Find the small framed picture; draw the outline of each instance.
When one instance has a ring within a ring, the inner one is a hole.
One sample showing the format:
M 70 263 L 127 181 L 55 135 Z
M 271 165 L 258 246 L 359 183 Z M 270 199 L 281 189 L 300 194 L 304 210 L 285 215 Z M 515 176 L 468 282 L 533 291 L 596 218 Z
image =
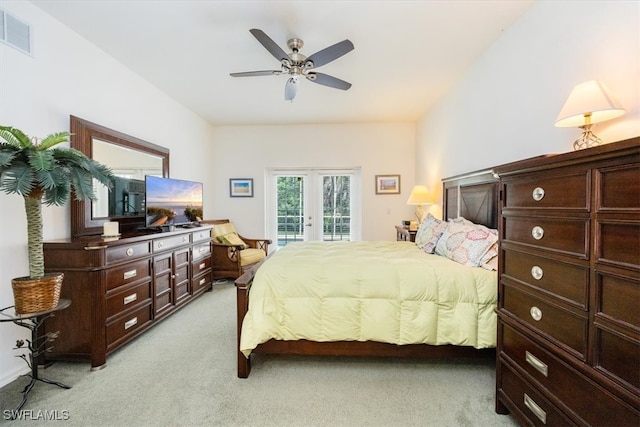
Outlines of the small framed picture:
M 230 180 L 230 197 L 253 197 L 253 178 L 235 178 Z
M 400 194 L 400 175 L 375 175 L 375 194 Z

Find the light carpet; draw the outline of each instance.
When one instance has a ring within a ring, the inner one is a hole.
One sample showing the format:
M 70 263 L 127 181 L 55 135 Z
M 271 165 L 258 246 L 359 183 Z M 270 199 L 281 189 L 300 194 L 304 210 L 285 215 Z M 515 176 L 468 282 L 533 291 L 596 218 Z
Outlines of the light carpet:
M 29 379 L 23 376 L 0 390 L 0 423 L 14 426 L 51 424 L 71 426 L 414 426 L 517 426 L 511 416 L 499 415 L 494 412 L 495 376 L 493 360 L 439 360 L 274 356 L 256 355 L 253 359 L 253 369 L 248 379 L 238 379 L 236 373 L 235 287 L 229 282 L 218 285 L 107 358 L 107 367 L 91 373 L 88 363 L 58 362 L 41 371 L 41 375 L 73 386 L 68 391 L 40 382 L 34 387 L 24 408 L 27 419 L 7 421 L 5 415 L 19 403 L 22 389 Z M 45 417 L 59 418 L 46 422 Z

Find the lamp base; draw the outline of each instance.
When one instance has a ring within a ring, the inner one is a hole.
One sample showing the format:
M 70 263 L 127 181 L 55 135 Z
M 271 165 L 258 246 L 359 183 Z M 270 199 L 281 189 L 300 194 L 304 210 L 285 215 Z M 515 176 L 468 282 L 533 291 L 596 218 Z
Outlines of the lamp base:
M 416 217 L 418 220 L 418 224 L 421 225 L 424 220 L 426 216 L 426 212 L 423 207 L 422 205 L 417 205 L 415 212 Z
M 585 125 L 580 127 L 583 131 L 582 136 L 575 141 L 574 140 L 573 147 L 575 151 L 600 145 L 602 144 L 602 140 L 591 132 L 591 125 Z

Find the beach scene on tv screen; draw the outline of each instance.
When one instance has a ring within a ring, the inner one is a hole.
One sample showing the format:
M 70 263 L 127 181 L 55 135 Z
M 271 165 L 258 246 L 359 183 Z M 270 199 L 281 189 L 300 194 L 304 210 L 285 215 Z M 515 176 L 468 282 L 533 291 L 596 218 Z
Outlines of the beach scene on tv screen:
M 202 183 L 171 179 L 147 177 L 146 184 L 146 204 L 147 222 L 148 226 L 159 226 L 173 224 L 182 224 L 202 220 L 202 212 L 203 188 Z

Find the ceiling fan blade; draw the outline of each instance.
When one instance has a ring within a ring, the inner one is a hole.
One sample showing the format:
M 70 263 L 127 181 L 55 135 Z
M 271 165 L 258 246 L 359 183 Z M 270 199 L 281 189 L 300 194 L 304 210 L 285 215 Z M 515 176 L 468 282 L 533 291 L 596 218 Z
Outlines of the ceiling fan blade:
M 322 85 L 343 90 L 347 90 L 353 85 L 345 81 L 329 75 L 322 73 L 313 72 L 309 72 L 306 76 L 309 80 Z
M 295 97 L 297 93 L 299 82 L 297 78 L 293 77 L 289 78 L 285 86 L 285 100 L 290 101 L 292 101 Z
M 347 39 L 326 48 L 320 51 L 315 53 L 307 58 L 306 63 L 312 62 L 314 67 L 319 67 L 328 63 L 346 54 L 354 49 L 354 44 L 349 40 Z
M 230 73 L 231 76 L 236 77 L 243 77 L 262 76 L 275 75 L 279 75 L 283 72 L 280 70 L 263 70 L 265 71 L 260 71 L 240 72 Z
M 280 62 L 284 60 L 289 60 L 289 57 L 285 51 L 281 48 L 268 36 L 260 29 L 251 29 L 250 31 L 259 42 Z

